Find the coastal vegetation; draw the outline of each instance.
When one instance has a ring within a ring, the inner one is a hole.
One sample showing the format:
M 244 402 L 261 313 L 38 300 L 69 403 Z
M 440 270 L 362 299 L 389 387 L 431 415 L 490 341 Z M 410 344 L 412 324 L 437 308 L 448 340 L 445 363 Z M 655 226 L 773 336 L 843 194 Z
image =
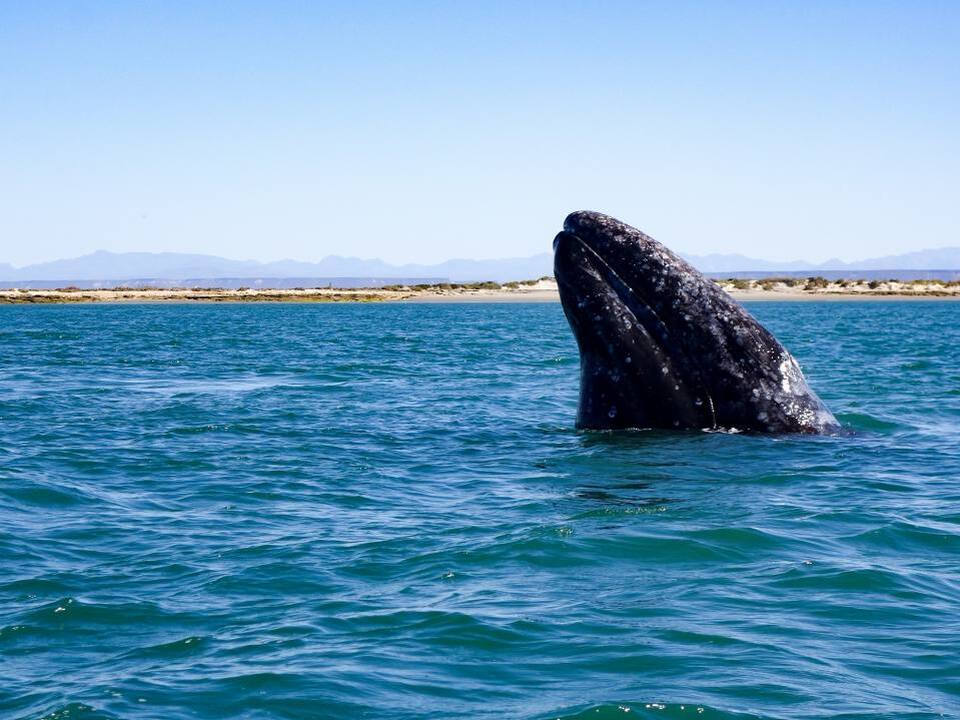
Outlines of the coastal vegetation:
M 900 280 L 894 279 L 880 280 L 840 279 L 830 280 L 821 276 L 808 277 L 774 277 L 753 279 L 737 278 L 729 278 L 717 281 L 719 285 L 729 292 L 752 294 L 770 293 L 841 296 L 892 296 L 955 297 L 960 296 L 960 280 L 919 279 L 915 280 Z

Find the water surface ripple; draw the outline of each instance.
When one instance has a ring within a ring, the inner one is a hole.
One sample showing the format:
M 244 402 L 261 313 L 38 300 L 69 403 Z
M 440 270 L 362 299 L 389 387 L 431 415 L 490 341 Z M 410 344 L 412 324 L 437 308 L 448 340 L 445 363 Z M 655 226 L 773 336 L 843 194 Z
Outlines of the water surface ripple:
M 558 305 L 180 305 L 2 307 L 0 322 L 0 717 L 93 720 L 127 718 L 620 718 L 927 718 L 956 716 L 960 701 L 960 306 L 946 302 L 809 303 L 755 304 L 750 309 L 796 354 L 810 381 L 847 429 L 836 437 L 770 437 L 701 433 L 582 433 L 572 430 L 578 383 L 578 353 Z

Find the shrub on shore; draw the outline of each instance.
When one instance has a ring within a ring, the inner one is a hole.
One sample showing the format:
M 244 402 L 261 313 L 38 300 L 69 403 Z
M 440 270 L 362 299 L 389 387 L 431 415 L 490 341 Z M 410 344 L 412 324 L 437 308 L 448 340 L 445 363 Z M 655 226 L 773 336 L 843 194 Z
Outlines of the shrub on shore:
M 484 281 L 480 282 L 466 283 L 458 285 L 459 288 L 473 290 L 498 290 L 502 288 L 501 284 L 493 281 Z

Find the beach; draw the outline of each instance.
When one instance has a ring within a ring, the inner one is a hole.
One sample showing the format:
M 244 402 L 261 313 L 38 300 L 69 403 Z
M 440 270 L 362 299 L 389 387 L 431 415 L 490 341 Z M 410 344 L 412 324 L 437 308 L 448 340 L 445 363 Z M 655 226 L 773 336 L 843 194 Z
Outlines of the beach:
M 559 302 L 557 283 L 551 278 L 499 284 L 494 282 L 401 286 L 389 286 L 378 288 L 306 288 L 284 289 L 256 288 L 229 289 L 221 288 L 128 288 L 79 289 L 71 288 L 47 289 L 0 289 L 0 304 L 134 303 L 197 302 L 449 302 Z M 745 301 L 863 300 L 889 299 L 960 299 L 960 283 L 940 281 L 827 281 L 820 278 L 792 279 L 727 280 L 716 281 L 733 297 Z

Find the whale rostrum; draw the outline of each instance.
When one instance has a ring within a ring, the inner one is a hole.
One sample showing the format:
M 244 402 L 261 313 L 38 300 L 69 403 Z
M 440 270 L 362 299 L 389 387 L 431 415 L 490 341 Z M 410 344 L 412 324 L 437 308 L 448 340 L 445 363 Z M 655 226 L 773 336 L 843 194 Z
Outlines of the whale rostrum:
M 600 213 L 582 211 L 570 214 L 554 241 L 554 268 L 563 308 L 579 346 L 581 370 L 580 395 L 576 426 L 583 429 L 668 428 L 685 429 L 721 429 L 773 433 L 821 433 L 838 429 L 837 421 L 808 385 L 796 361 L 777 339 L 715 283 L 661 244 L 631 226 Z

